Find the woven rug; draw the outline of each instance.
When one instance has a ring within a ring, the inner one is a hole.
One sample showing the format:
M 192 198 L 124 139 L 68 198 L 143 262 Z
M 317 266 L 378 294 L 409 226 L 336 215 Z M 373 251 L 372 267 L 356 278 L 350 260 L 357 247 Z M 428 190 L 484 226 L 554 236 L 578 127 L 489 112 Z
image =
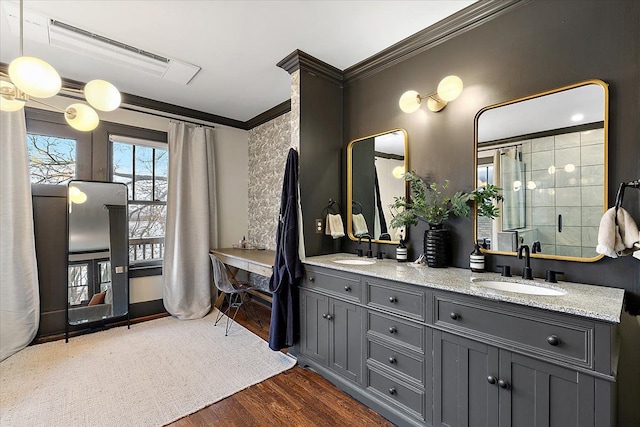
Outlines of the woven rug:
M 62 340 L 28 347 L 0 363 L 0 426 L 159 426 L 169 423 L 295 366 L 295 359 L 282 353 L 270 350 L 266 342 L 235 322 L 226 338 L 224 320 L 214 327 L 215 311 L 202 320 L 179 320 L 169 317 L 132 325 L 130 330 L 120 327 L 70 339 L 69 344 Z

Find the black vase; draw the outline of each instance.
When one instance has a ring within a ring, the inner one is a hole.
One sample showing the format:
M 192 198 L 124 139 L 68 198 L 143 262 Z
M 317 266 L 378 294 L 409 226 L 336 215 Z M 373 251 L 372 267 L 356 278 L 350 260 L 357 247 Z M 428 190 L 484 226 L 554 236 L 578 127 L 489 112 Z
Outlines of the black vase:
M 450 259 L 450 243 L 449 230 L 443 228 L 442 224 L 433 225 L 429 224 L 429 229 L 425 231 L 424 240 L 424 253 L 429 267 L 440 268 L 445 268 L 449 265 Z

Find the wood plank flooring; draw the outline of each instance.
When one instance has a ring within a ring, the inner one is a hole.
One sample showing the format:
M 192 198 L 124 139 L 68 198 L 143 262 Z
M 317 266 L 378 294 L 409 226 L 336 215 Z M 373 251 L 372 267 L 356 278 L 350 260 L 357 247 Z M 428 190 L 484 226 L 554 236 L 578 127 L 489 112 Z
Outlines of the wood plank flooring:
M 169 425 L 173 427 L 216 426 L 242 427 L 257 426 L 261 427 L 276 426 L 348 426 L 352 427 L 367 426 L 380 426 L 391 427 L 395 425 L 341 391 L 319 375 L 311 371 L 296 366 L 290 370 L 248 388 Z M 253 319 L 247 319 L 242 310 L 238 314 L 237 321 L 251 331 L 266 340 L 268 339 L 270 310 L 258 304 L 253 304 L 263 325 L 261 330 Z

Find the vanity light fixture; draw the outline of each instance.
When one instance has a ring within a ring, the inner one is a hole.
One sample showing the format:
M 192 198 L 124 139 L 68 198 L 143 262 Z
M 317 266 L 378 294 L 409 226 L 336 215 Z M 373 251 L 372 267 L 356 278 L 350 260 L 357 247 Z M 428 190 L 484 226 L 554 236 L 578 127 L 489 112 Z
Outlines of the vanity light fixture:
M 99 117 L 94 108 L 103 111 L 112 111 L 118 108 L 121 102 L 121 95 L 117 88 L 112 84 L 104 80 L 93 80 L 86 84 L 83 90 L 62 87 L 62 80 L 54 67 L 39 58 L 24 56 L 23 51 L 24 37 L 23 0 L 20 0 L 20 56 L 12 61 L 8 68 L 8 75 L 0 72 L 0 76 L 10 81 L 0 80 L 0 111 L 17 111 L 24 107 L 28 99 L 63 112 L 65 119 L 70 126 L 81 131 L 92 131 L 99 125 Z M 81 103 L 75 103 L 63 110 L 40 101 L 34 98 L 49 98 L 58 94 L 62 90 L 82 94 L 91 106 Z
M 392 170 L 392 174 L 396 179 L 400 179 L 403 178 L 406 172 L 406 171 L 404 166 L 397 166 Z
M 399 100 L 399 105 L 402 111 L 406 113 L 412 113 L 418 110 L 423 99 L 427 99 L 427 108 L 433 112 L 438 112 L 445 108 L 448 102 L 455 100 L 461 93 L 463 89 L 463 81 L 457 76 L 451 75 L 442 79 L 438 85 L 436 92 L 430 94 L 426 96 L 421 96 L 417 91 L 409 90 L 402 95 Z

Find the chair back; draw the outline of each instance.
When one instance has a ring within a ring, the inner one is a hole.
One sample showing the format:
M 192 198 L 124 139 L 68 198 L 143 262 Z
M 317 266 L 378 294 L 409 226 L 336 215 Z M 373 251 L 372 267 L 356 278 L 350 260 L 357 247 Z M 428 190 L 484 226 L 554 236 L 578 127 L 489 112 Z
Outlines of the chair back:
M 218 258 L 213 254 L 209 254 L 210 256 L 213 268 L 214 283 L 217 289 L 222 292 L 227 293 L 233 293 L 236 289 L 231 282 L 229 278 L 225 264 Z

